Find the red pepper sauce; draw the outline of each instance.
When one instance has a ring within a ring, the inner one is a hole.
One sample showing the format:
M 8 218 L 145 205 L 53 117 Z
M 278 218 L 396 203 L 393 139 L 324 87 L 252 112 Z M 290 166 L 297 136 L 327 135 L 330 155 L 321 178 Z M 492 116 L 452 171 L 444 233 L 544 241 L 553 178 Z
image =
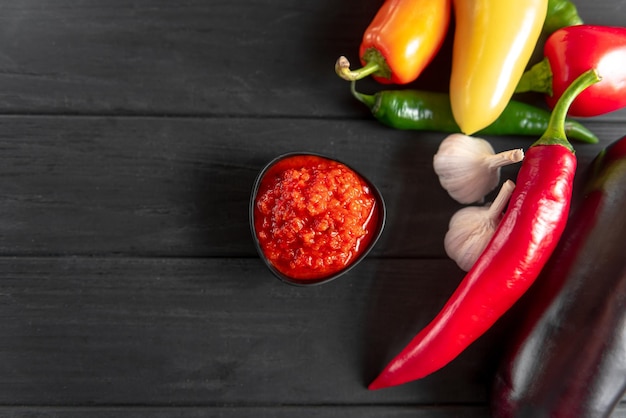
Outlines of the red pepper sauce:
M 376 200 L 367 182 L 356 173 L 345 165 L 322 157 L 310 155 L 296 155 L 279 161 L 268 170 L 261 180 L 255 203 L 254 221 L 257 238 L 264 255 L 275 268 L 286 276 L 298 279 L 317 279 L 330 276 L 345 268 L 365 250 L 374 234 L 378 216 Z

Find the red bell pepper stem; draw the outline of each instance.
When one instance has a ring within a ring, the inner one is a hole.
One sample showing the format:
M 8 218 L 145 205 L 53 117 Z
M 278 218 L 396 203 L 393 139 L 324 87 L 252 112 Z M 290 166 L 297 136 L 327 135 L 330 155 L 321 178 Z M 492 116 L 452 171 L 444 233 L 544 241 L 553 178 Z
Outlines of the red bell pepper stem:
M 591 69 L 576 79 L 559 100 L 550 120 L 548 129 L 528 150 L 522 163 L 516 182 L 516 186 L 505 214 L 494 235 L 477 261 L 439 313 L 386 367 L 378 377 L 369 385 L 369 389 L 378 389 L 401 384 L 427 376 L 448 364 L 485 332 L 523 295 L 537 277 L 553 251 L 564 229 L 568 215 L 577 161 L 572 148 L 565 136 L 563 126 L 568 107 L 578 94 L 599 79 L 597 72 Z
M 535 64 L 523 74 L 519 81 L 515 91 L 516 93 L 533 92 L 541 92 L 551 97 L 553 93 L 552 84 L 552 78 L 553 76 L 549 61 L 545 56 L 542 60 Z

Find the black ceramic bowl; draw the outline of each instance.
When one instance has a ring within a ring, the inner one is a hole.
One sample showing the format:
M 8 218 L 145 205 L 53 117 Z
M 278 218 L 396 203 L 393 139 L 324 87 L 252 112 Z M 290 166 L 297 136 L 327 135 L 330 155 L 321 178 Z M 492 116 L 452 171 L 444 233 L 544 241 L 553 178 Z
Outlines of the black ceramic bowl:
M 286 283 L 299 286 L 306 286 L 317 285 L 329 282 L 343 275 L 360 263 L 368 254 L 375 245 L 383 231 L 386 219 L 386 207 L 382 196 L 377 187 L 359 172 L 343 162 L 315 153 L 294 152 L 281 155 L 269 162 L 260 172 L 255 180 L 251 195 L 249 207 L 249 219 L 253 240 L 258 253 L 269 269 L 277 278 Z M 258 237 L 255 221 L 255 208 L 260 187 L 269 171 L 279 163 L 284 164 L 286 159 L 293 159 L 286 163 L 300 160 L 304 157 L 319 158 L 343 165 L 360 179 L 367 187 L 375 202 L 375 209 L 376 219 L 371 220 L 375 223 L 368 224 L 368 240 L 365 247 L 360 249 L 357 255 L 345 266 L 340 270 L 323 277 L 311 278 L 293 278 L 282 272 L 270 261 L 264 252 Z

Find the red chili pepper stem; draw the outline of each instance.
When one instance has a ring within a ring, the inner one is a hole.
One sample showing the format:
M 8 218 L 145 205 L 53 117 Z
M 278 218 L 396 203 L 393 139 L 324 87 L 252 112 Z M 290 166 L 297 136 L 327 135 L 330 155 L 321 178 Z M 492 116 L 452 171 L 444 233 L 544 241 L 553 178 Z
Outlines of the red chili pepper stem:
M 574 150 L 565 133 L 564 125 L 568 110 L 571 104 L 581 92 L 591 85 L 599 82 L 601 79 L 596 69 L 590 69 L 579 76 L 571 83 L 558 100 L 551 113 L 547 128 L 543 134 L 532 146 L 541 145 L 562 145 L 574 153 Z
M 552 84 L 553 75 L 550 64 L 547 58 L 544 58 L 534 65 L 523 74 L 515 89 L 515 93 L 534 92 L 543 93 L 552 96 L 553 93 Z
M 366 64 L 361 68 L 354 70 L 350 70 L 350 63 L 346 57 L 344 56 L 339 57 L 335 65 L 335 71 L 340 77 L 348 81 L 355 81 L 366 77 L 373 74 L 383 78 L 391 78 L 391 71 L 384 58 L 378 50 L 371 48 L 366 50 L 363 56 L 363 60 Z

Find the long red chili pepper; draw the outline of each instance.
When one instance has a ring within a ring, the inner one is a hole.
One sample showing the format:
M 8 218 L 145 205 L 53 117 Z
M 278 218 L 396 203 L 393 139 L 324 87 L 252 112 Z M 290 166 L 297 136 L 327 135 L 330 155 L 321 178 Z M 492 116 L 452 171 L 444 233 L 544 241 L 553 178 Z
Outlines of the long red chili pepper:
M 591 68 L 596 68 L 602 80 L 580 94 L 571 105 L 568 113 L 572 116 L 590 117 L 600 115 L 626 107 L 626 27 L 615 27 L 582 24 L 559 29 L 548 38 L 544 46 L 544 59 L 535 65 L 524 74 L 515 90 L 517 93 L 529 91 L 546 93 L 546 100 L 549 106 L 553 107 L 560 96 L 574 79 L 585 71 Z
M 425 377 L 445 366 L 493 325 L 526 291 L 536 278 L 553 251 L 564 229 L 569 211 L 574 176 L 577 163 L 572 147 L 565 135 L 563 126 L 568 107 L 577 95 L 587 87 L 600 79 L 596 71 L 590 70 L 574 81 L 559 101 L 552 114 L 547 130 L 527 151 L 516 181 L 516 186 L 506 211 L 494 235 L 479 258 L 437 316 L 391 361 L 377 378 L 369 385 L 369 389 L 377 389 L 397 385 Z

